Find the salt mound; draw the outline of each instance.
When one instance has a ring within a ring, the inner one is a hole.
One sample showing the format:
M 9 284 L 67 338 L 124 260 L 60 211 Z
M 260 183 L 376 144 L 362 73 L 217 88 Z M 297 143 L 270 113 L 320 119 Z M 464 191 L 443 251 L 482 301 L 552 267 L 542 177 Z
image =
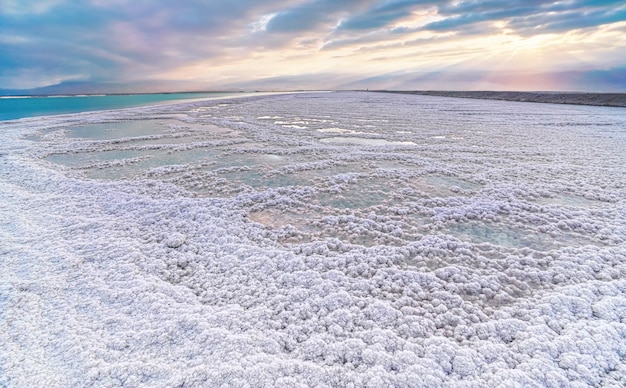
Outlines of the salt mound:
M 182 234 L 178 233 L 175 233 L 167 237 L 165 243 L 167 247 L 172 248 L 178 248 L 183 245 L 186 241 L 186 236 Z

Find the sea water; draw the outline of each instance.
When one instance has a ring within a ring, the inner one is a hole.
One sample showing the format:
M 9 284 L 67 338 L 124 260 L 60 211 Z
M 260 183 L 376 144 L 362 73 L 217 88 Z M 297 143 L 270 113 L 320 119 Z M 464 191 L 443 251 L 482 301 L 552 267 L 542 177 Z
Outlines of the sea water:
M 226 97 L 235 95 L 239 93 L 225 92 L 215 92 L 213 93 L 169 93 L 135 94 L 91 95 L 61 95 L 39 96 L 0 96 L 0 121 L 27 117 L 51 115 L 125 108 L 148 105 L 170 101 Z
M 1 385 L 31 386 L 106 385 L 166 386 L 187 385 L 341 386 L 568 385 L 624 385 L 626 344 L 626 118 L 625 109 L 350 92 L 246 97 L 18 120 L 0 124 L 0 297 Z

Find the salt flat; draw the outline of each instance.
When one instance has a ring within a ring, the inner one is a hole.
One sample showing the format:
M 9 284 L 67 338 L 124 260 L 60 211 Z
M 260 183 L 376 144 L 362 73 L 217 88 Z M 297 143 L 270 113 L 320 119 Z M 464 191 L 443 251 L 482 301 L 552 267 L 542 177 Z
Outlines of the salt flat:
M 623 108 L 553 105 L 360 92 L 340 92 L 251 97 L 0 122 L 0 370 L 0 385 L 7 386 L 553 386 L 624 386 L 626 380 L 626 114 Z
M 445 97 L 484 99 L 527 102 L 582 105 L 599 106 L 626 107 L 626 93 L 605 93 L 583 92 L 526 92 L 504 91 L 453 91 L 433 90 L 425 91 L 383 91 L 389 93 L 396 93 L 426 95 Z

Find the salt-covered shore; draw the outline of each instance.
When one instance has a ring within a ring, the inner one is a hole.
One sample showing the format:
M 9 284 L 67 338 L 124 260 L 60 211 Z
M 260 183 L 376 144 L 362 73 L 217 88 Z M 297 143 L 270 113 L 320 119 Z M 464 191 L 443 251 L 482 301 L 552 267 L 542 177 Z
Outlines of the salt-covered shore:
M 528 102 L 583 105 L 598 106 L 626 107 L 626 93 L 587 93 L 565 92 L 526 92 L 504 91 L 382 91 L 380 92 L 393 93 L 424 95 L 447 97 L 498 100 Z
M 519 103 L 380 93 L 344 92 L 253 97 L 19 120 L 0 124 L 0 386 L 150 386 L 418 386 L 625 386 L 626 377 L 626 117 L 620 108 Z

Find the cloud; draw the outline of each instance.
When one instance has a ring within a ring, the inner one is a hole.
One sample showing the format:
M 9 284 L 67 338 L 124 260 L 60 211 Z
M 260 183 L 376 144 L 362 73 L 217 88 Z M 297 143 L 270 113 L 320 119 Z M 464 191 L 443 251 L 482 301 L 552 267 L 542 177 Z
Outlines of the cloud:
M 345 47 L 353 47 L 357 45 L 362 45 L 366 44 L 379 42 L 383 40 L 389 39 L 391 32 L 387 30 L 379 31 L 370 32 L 365 34 L 362 34 L 345 38 L 332 39 L 324 43 L 321 50 L 330 50 Z
M 541 0 L 531 0 L 529 1 L 515 1 L 507 2 L 506 7 L 502 7 L 502 3 L 495 1 L 464 1 L 450 5 L 439 7 L 438 13 L 446 18 L 425 25 L 421 29 L 433 31 L 441 31 L 458 30 L 472 24 L 490 21 L 507 23 L 507 27 L 521 34 L 534 34 L 572 29 L 593 27 L 609 23 L 626 20 L 625 15 L 626 8 L 622 2 L 612 0 L 608 1 L 584 1 L 556 2 Z M 621 8 L 613 8 L 614 4 L 622 4 Z
M 550 14 L 542 14 L 524 18 L 512 18 L 508 25 L 519 33 L 524 35 L 542 33 L 552 33 L 600 26 L 606 24 L 620 22 L 626 20 L 626 8 L 614 10 L 615 9 L 592 11 L 566 12 L 560 15 Z
M 233 1 L 222 4 L 217 2 L 189 1 L 156 5 L 150 1 L 112 1 L 72 2 L 48 1 L 44 6 L 34 1 L 24 0 L 17 6 L 15 2 L 4 3 L 0 13 L 0 34 L 5 38 L 0 41 L 0 51 L 4 53 L 0 61 L 0 85 L 14 75 L 15 66 L 44 74 L 50 74 L 50 82 L 56 82 L 58 78 L 73 77 L 83 75 L 91 79 L 108 78 L 124 79 L 138 77 L 186 62 L 220 56 L 228 40 L 228 48 L 237 43 L 228 38 L 244 30 L 246 21 L 254 14 L 282 4 L 274 1 Z
M 383 27 L 387 26 L 394 22 L 404 18 L 410 15 L 412 10 L 419 6 L 423 8 L 433 7 L 437 4 L 431 0 L 397 0 L 395 1 L 387 1 L 380 3 L 364 12 L 342 20 L 338 28 L 341 30 L 365 30 Z
M 508 2 L 504 8 L 502 2 L 485 0 L 446 2 L 400 0 L 382 2 L 364 12 L 344 19 L 323 46 L 324 50 L 348 47 L 355 44 L 361 50 L 364 44 L 369 45 L 377 43 L 390 42 L 373 46 L 378 48 L 407 47 L 412 44 L 402 38 L 421 31 L 429 31 L 435 33 L 454 33 L 457 39 L 470 35 L 485 36 L 502 33 L 506 28 L 506 33 L 511 35 L 528 36 L 597 27 L 626 20 L 626 7 L 614 7 L 621 2 L 615 1 L 584 1 L 556 2 L 542 0 L 516 1 Z M 410 14 L 427 11 L 436 14 L 438 19 L 419 26 L 410 23 Z M 425 40 L 421 37 L 413 41 L 421 43 Z M 403 22 L 408 18 L 409 23 L 403 26 Z
M 236 0 L 226 2 L 195 0 L 156 3 L 150 0 L 3 0 L 0 6 L 0 87 L 41 86 L 68 80 L 84 80 L 116 83 L 184 79 L 203 81 L 244 77 L 241 82 L 267 77 L 306 74 L 316 67 L 321 78 L 330 69 L 339 68 L 361 74 L 378 72 L 382 74 L 436 65 L 437 54 L 445 66 L 454 57 L 461 61 L 466 52 L 474 49 L 476 55 L 495 55 L 505 45 L 514 45 L 544 34 L 560 34 L 571 51 L 578 40 L 586 44 L 592 54 L 583 53 L 585 60 L 600 69 L 620 64 L 615 54 L 626 47 L 626 35 L 623 24 L 626 19 L 626 5 L 621 1 L 596 1 L 574 0 L 558 2 L 539 0 L 501 2 L 493 0 L 440 1 L 428 0 Z M 601 49 L 593 45 L 600 41 L 609 48 Z
M 266 30 L 269 32 L 291 32 L 311 31 L 324 24 L 331 26 L 336 25 L 341 14 L 353 12 L 372 2 L 367 0 L 346 0 L 342 1 L 330 0 L 314 0 L 304 2 L 294 7 L 278 12 L 267 24 Z

